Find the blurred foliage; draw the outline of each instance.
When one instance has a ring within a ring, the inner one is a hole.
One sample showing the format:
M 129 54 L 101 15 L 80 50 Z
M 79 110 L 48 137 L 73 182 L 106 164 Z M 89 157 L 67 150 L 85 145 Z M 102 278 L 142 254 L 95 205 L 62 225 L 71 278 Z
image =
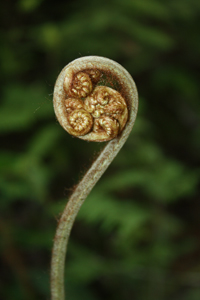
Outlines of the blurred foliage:
M 1 274 L 0 287 L 2 300 L 50 299 L 49 278 L 51 251 L 57 220 L 72 189 L 103 146 L 71 138 L 58 124 L 53 113 L 52 98 L 54 82 L 61 69 L 70 61 L 80 56 L 91 55 L 106 56 L 119 62 L 131 73 L 138 87 L 140 98 L 139 113 L 132 133 L 122 150 L 94 189 L 81 209 L 71 235 L 66 265 L 66 291 L 69 300 L 122 300 L 154 300 L 196 300 L 200 298 L 200 161 L 200 90 L 199 86 L 200 48 L 199 32 L 200 20 L 200 2 L 196 0 L 91 0 L 85 1 L 77 0 L 52 2 L 45 0 L 9 0 L 0 2 L 1 30 L 0 64 L 1 96 L 0 123 L 1 141 L 0 164 L 0 193 L 1 207 L 0 226 L 1 240 L 0 245 L 1 257 L 0 264 Z

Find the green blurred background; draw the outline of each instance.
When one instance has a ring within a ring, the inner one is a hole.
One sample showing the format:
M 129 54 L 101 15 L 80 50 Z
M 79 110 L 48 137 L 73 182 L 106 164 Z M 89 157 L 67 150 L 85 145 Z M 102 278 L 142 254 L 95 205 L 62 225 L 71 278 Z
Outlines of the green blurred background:
M 138 117 L 131 135 L 122 150 L 98 183 L 81 209 L 72 231 L 66 263 L 66 291 L 68 300 L 169 300 L 200 300 L 200 294 L 200 117 L 200 90 L 199 85 L 200 57 L 200 0 L 91 0 L 85 1 L 9 0 L 0 2 L 1 35 L 0 50 L 1 80 L 0 93 L 1 97 L 0 120 L 1 143 L 0 162 L 0 252 L 0 282 L 1 300 L 27 300 L 50 299 L 49 280 L 51 252 L 57 221 L 73 186 L 77 183 L 104 144 L 89 143 L 73 138 L 60 127 L 55 117 L 52 104 L 52 95 L 55 80 L 62 68 L 73 59 L 87 55 L 106 56 L 122 64 L 132 75 L 137 85 L 140 97 Z

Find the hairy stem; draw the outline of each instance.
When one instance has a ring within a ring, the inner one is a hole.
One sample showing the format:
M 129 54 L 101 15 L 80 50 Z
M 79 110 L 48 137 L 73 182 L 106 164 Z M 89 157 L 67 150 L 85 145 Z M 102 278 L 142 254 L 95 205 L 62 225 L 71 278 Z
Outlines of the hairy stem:
M 119 136 L 108 142 L 108 143 L 82 179 L 71 196 L 60 219 L 55 236 L 51 264 L 51 294 L 52 300 L 64 300 L 64 279 L 65 259 L 68 241 L 72 226 L 79 210 L 84 201 L 92 189 L 124 144 L 130 133 L 134 124 L 137 112 L 137 91 L 134 82 L 129 74 L 126 70 L 116 63 L 106 59 L 104 59 L 107 64 L 111 62 L 112 67 L 118 69 L 114 72 L 122 72 L 122 77 L 126 76 L 125 82 L 122 80 L 125 85 L 126 95 L 129 108 L 129 119 L 123 131 Z M 103 59 L 96 57 L 91 57 L 97 59 Z

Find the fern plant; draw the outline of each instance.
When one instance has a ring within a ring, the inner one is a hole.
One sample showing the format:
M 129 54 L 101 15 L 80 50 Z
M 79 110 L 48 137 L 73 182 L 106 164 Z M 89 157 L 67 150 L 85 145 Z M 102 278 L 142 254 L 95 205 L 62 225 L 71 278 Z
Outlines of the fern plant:
M 77 214 L 81 206 L 93 187 L 105 171 L 125 142 L 129 135 L 135 122 L 138 106 L 138 98 L 136 86 L 130 74 L 119 64 L 109 59 L 95 56 L 91 56 L 78 59 L 67 65 L 62 71 L 58 77 L 54 91 L 54 106 L 57 118 L 63 128 L 73 135 L 85 140 L 92 141 L 110 141 L 92 165 L 78 185 L 69 200 L 60 219 L 54 241 L 51 269 L 51 286 L 52 300 L 64 300 L 64 273 L 66 249 L 71 229 Z

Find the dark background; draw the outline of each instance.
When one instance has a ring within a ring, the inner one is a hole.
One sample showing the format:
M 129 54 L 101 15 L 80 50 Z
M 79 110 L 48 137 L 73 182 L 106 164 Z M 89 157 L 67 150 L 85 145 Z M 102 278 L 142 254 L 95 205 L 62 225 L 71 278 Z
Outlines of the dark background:
M 57 221 L 73 186 L 78 182 L 104 143 L 88 143 L 72 137 L 62 129 L 56 120 L 52 104 L 53 89 L 56 78 L 64 66 L 74 59 L 86 55 L 106 56 L 122 64 L 132 75 L 137 85 L 140 98 L 138 114 L 134 128 L 127 142 L 88 198 L 81 209 L 72 231 L 66 263 L 66 291 L 68 300 L 155 300 L 200 300 L 200 294 L 200 129 L 200 90 L 199 86 L 200 48 L 199 30 L 200 26 L 200 0 L 91 0 L 85 1 L 9 0 L 0 2 L 1 35 L 0 42 L 0 96 L 1 100 L 0 115 L 1 148 L 0 157 L 0 282 L 1 300 L 50 299 L 49 280 L 51 252 Z

